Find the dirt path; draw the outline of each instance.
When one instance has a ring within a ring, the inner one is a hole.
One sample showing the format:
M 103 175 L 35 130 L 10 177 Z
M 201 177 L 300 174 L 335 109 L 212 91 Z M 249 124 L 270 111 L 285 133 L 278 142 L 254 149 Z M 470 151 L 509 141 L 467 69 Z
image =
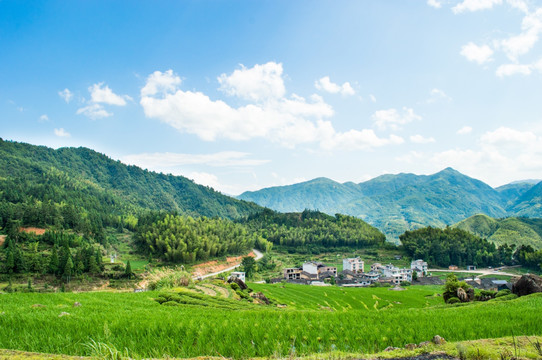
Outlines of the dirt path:
M 195 279 L 202 279 L 218 275 L 218 274 L 230 271 L 240 266 L 241 261 L 244 256 L 240 256 L 236 257 L 228 257 L 226 263 L 219 264 L 218 261 L 212 261 L 194 266 L 193 277 Z M 259 250 L 253 249 L 247 256 L 254 257 L 256 261 L 260 259 L 264 256 Z
M 207 295 L 213 296 L 217 296 L 217 295 L 216 291 L 205 286 L 196 285 L 195 288 L 201 291 Z
M 484 275 L 496 275 L 515 276 L 519 276 L 516 274 L 514 274 L 501 271 L 497 271 L 494 269 L 489 269 L 483 268 L 485 269 L 467 270 L 460 270 L 438 269 L 429 269 L 426 271 L 431 272 L 440 272 L 461 273 L 466 273 Z

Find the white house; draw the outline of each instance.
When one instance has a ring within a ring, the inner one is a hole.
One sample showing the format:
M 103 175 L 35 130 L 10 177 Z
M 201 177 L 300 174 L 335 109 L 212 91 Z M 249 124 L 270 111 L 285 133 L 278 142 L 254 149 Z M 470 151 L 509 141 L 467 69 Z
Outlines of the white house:
M 404 268 L 401 269 L 391 264 L 387 264 L 383 269 L 382 272 L 385 278 L 392 278 L 394 281 L 394 283 L 398 284 L 402 281 L 406 281 L 411 282 L 412 280 L 412 269 L 408 269 Z
M 418 277 L 422 277 L 426 275 L 428 270 L 428 263 L 421 259 L 419 259 L 411 262 L 411 269 L 412 271 L 416 271 Z
M 245 272 L 232 272 L 230 276 L 230 278 L 237 278 L 245 282 Z
M 318 273 L 318 266 L 319 264 L 315 262 L 309 261 L 310 262 L 305 262 L 303 265 L 303 271 L 308 273 L 310 274 L 317 275 Z
M 348 270 L 356 273 L 360 272 L 364 272 L 364 261 L 362 260 L 358 257 L 359 258 L 347 258 L 343 259 L 343 270 Z

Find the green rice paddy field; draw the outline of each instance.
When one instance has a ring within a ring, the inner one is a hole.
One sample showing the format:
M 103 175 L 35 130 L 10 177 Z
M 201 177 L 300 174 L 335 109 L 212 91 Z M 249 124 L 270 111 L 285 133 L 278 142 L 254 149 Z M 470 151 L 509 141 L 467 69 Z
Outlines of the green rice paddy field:
M 129 293 L 92 292 L 88 293 L 54 293 L 46 294 L 30 293 L 0 294 L 0 348 L 59 354 L 92 355 L 96 344 L 103 344 L 134 358 L 171 356 L 176 357 L 217 356 L 240 358 L 263 356 L 284 356 L 323 353 L 336 350 L 352 353 L 373 353 L 389 346 L 403 347 L 408 343 L 417 343 L 428 340 L 437 334 L 450 341 L 470 340 L 525 335 L 540 335 L 542 331 L 542 293 L 504 302 L 495 301 L 459 306 L 442 305 L 442 299 L 436 295 L 440 288 L 422 287 L 410 287 L 405 291 L 391 291 L 386 288 L 351 288 L 250 284 L 255 291 L 261 291 L 282 307 L 257 305 L 222 297 L 215 297 L 181 290 L 181 306 L 165 306 L 154 301 L 159 292 Z M 73 307 L 74 302 L 81 302 L 81 307 Z

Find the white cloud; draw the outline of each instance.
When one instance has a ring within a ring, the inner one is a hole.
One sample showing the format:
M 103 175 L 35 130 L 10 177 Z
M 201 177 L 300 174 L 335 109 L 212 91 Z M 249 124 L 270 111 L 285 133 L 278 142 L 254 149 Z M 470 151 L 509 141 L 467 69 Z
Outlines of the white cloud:
M 156 71 L 149 76 L 145 85 L 141 90 L 141 97 L 152 96 L 158 94 L 164 94 L 171 93 L 175 92 L 176 88 L 182 83 L 181 78 L 173 74 L 173 72 L 171 69 L 164 72 Z
M 465 126 L 463 127 L 457 131 L 457 134 L 462 135 L 468 134 L 472 132 L 473 128 L 469 126 Z
M 96 103 L 102 103 L 111 105 L 124 106 L 126 105 L 126 100 L 132 100 L 128 95 L 121 96 L 116 94 L 106 85 L 102 81 L 102 83 L 95 84 L 88 88 L 91 95 L 91 102 Z
M 315 81 L 314 85 L 316 89 L 335 94 L 339 93 L 343 95 L 355 95 L 355 91 L 351 86 L 349 82 L 346 82 L 341 85 L 331 82 L 329 75 Z
M 58 92 L 58 95 L 67 103 L 69 103 L 72 99 L 73 97 L 73 93 L 67 88 L 66 88 L 63 90 Z
M 269 62 L 262 65 L 257 65 L 248 69 L 241 64 L 241 69 L 235 70 L 231 75 L 221 74 L 218 80 L 221 86 L 220 89 L 229 95 L 239 97 L 243 99 L 257 102 L 265 100 L 276 99 L 282 98 L 286 92 L 282 76 L 283 70 L 281 63 Z
M 54 134 L 59 137 L 70 137 L 71 135 L 62 128 L 56 129 L 55 127 L 54 132 Z
M 419 134 L 411 136 L 410 137 L 410 141 L 414 143 L 421 144 L 434 143 L 435 141 L 436 140 L 432 137 L 430 137 L 426 138 Z
M 216 175 L 204 172 L 192 172 L 190 173 L 185 176 L 191 179 L 195 182 L 199 184 L 211 187 L 217 189 L 221 188 L 221 184 L 219 183 L 218 178 Z
M 189 165 L 206 165 L 216 167 L 237 167 L 258 166 L 269 162 L 269 160 L 249 159 L 250 153 L 232 151 L 225 151 L 211 154 L 203 154 L 165 153 L 147 153 L 126 155 L 120 160 L 128 164 L 140 166 L 140 167 L 156 171 L 164 171 L 172 168 Z
M 491 9 L 494 5 L 498 5 L 502 4 L 502 0 L 464 0 L 452 8 L 452 11 L 456 14 L 468 11 L 472 12 L 477 11 Z
M 498 67 L 496 71 L 496 75 L 500 77 L 516 75 L 516 74 L 529 75 L 531 74 L 531 65 L 511 64 L 506 64 Z
M 529 9 L 527 3 L 523 0 L 507 0 L 507 3 L 513 8 L 515 8 L 525 13 L 529 13 Z
M 470 42 L 466 45 L 462 46 L 460 54 L 467 58 L 470 61 L 475 62 L 479 64 L 483 64 L 491 60 L 491 56 L 493 55 L 493 51 L 488 45 L 479 46 L 473 43 L 474 42 Z
M 438 169 L 449 166 L 469 175 L 482 180 L 494 186 L 503 184 L 514 180 L 530 178 L 538 178 L 542 172 L 542 135 L 531 130 L 526 131 L 505 127 L 501 127 L 485 133 L 478 139 L 478 147 L 470 149 L 461 149 L 457 148 L 435 153 L 421 153 L 405 155 L 401 160 L 419 163 L 425 162 Z
M 264 138 L 287 147 L 293 147 L 299 144 L 319 143 L 321 147 L 328 150 L 335 149 L 362 149 L 400 142 L 399 137 L 379 138 L 370 130 L 352 130 L 345 132 L 336 132 L 331 123 L 325 119 L 334 115 L 333 108 L 317 95 L 312 95 L 308 100 L 293 93 L 287 98 L 282 77 L 282 64 L 269 63 L 251 68 L 242 67 L 229 76 L 224 74 L 219 77 L 222 91 L 248 101 L 247 105 L 235 108 L 221 100 L 213 100 L 201 92 L 184 91 L 179 88 L 181 82 L 180 77 L 169 70 L 165 72 L 156 71 L 147 78 L 147 82 L 141 91 L 141 104 L 147 117 L 158 119 L 181 132 L 193 134 L 208 142 L 221 138 L 239 141 L 257 138 Z
M 372 93 L 371 95 L 370 93 L 369 98 L 371 101 L 371 102 L 376 103 L 377 99 L 376 98 Z
M 429 103 L 433 103 L 439 101 L 444 101 L 449 102 L 453 99 L 449 96 L 442 90 L 435 88 L 431 90 L 429 99 L 426 101 Z
M 48 115 L 44 114 L 40 116 L 39 119 L 40 122 L 45 122 L 49 121 L 49 119 Z
M 112 116 L 113 114 L 107 111 L 99 104 L 91 104 L 79 109 L 75 112 L 79 115 L 84 115 L 93 120 L 97 120 L 98 119 Z
M 401 126 L 411 122 L 415 120 L 421 120 L 422 118 L 414 113 L 413 109 L 405 107 L 402 108 L 402 114 L 395 109 L 381 110 L 377 111 L 373 114 L 372 118 L 376 126 L 380 129 L 384 130 L 388 128 L 393 130 L 397 130 L 401 128 Z
M 432 7 L 437 8 L 437 9 L 442 7 L 442 3 L 438 0 L 428 0 L 427 3 L 428 5 Z

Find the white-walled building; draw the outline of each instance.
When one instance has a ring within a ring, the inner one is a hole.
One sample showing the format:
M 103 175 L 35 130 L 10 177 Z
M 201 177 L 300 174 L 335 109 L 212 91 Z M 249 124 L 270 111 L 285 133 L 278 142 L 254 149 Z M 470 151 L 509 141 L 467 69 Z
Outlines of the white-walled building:
M 348 270 L 356 273 L 363 272 L 364 272 L 364 261 L 358 257 L 356 258 L 347 258 L 343 259 L 343 271 Z
M 383 269 L 382 272 L 385 278 L 392 278 L 394 283 L 398 284 L 402 281 L 405 281 L 412 282 L 412 269 L 403 268 L 399 268 L 391 264 L 387 264 Z
M 303 271 L 314 275 L 318 274 L 318 263 L 310 261 L 304 263 L 302 269 Z
M 412 271 L 416 271 L 418 277 L 422 277 L 426 275 L 428 270 L 428 263 L 421 259 L 419 259 L 411 262 L 411 269 Z
M 230 278 L 237 278 L 245 282 L 245 272 L 232 272 L 230 276 Z

